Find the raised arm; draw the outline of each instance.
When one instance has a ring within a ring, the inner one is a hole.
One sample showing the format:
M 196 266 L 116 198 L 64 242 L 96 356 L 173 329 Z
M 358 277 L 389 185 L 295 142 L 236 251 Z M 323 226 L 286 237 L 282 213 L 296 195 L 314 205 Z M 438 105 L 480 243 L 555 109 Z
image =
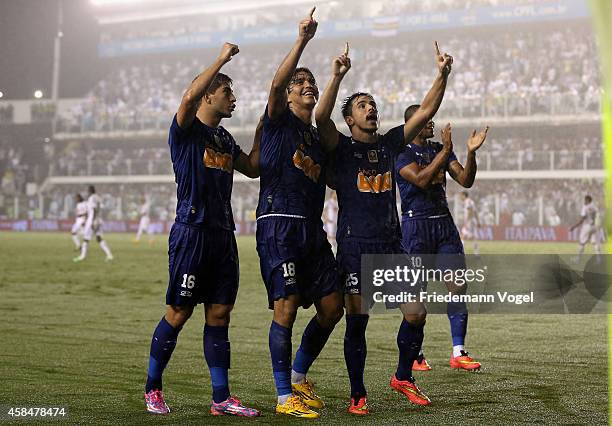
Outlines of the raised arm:
M 415 161 L 403 167 L 400 171 L 401 177 L 422 189 L 427 189 L 429 186 L 444 168 L 449 157 L 453 150 L 451 125 L 447 124 L 441 133 L 442 137 L 443 147 L 441 151 L 437 154 L 429 165 L 422 169 L 419 166 Z
M 253 143 L 250 153 L 248 155 L 243 152 L 241 152 L 235 164 L 235 169 L 242 173 L 248 177 L 253 178 L 259 177 L 259 150 L 263 125 L 263 115 L 259 121 L 255 133 Z
M 441 54 L 437 41 L 434 44 L 438 69 L 438 74 L 435 79 L 432 86 L 422 102 L 419 108 L 404 125 L 404 139 L 406 144 L 413 140 L 419 133 L 427 123 L 430 120 L 434 117 L 440 106 L 444 95 L 448 77 L 451 71 L 453 59 L 449 54 Z
M 224 64 L 230 61 L 232 57 L 239 52 L 238 46 L 230 43 L 225 43 L 222 48 L 221 52 L 214 63 L 195 78 L 183 96 L 177 114 L 177 122 L 180 127 L 184 129 L 189 128 L 193 122 L 195 118 L 200 101 L 203 97 Z
M 273 120 L 281 115 L 287 107 L 287 89 L 302 53 L 309 40 L 314 37 L 318 24 L 312 17 L 316 7 L 312 7 L 308 17 L 299 23 L 299 34 L 292 48 L 279 67 L 273 79 L 268 100 L 268 117 Z
M 339 141 L 337 129 L 331 117 L 336 101 L 341 81 L 351 67 L 350 59 L 348 55 L 349 51 L 349 46 L 346 42 L 344 53 L 340 56 L 335 58 L 332 64 L 332 75 L 320 99 L 315 112 L 315 118 L 318 130 L 321 137 L 321 143 L 325 151 L 333 151 L 336 147 Z
M 449 166 L 449 173 L 454 180 L 462 186 L 466 188 L 471 188 L 474 182 L 477 170 L 476 156 L 476 152 L 483 144 L 486 138 L 489 128 L 487 125 L 484 130 L 478 133 L 474 129 L 467 143 L 467 160 L 465 166 L 463 166 L 457 161 L 451 162 Z

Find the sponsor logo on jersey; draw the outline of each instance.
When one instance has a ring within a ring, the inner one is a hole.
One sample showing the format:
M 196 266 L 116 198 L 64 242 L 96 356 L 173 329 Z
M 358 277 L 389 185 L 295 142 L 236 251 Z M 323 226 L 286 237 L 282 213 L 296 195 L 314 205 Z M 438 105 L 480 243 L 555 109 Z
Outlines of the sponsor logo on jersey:
M 321 171 L 321 166 L 314 162 L 314 160 L 303 152 L 303 146 L 300 146 L 295 152 L 293 156 L 293 163 L 295 167 L 303 171 L 306 176 L 314 182 L 318 182 Z
M 392 184 L 391 173 L 392 172 L 388 171 L 383 174 L 379 174 L 369 173 L 368 171 L 360 170 L 357 176 L 357 187 L 360 192 L 373 193 L 381 193 L 389 191 L 392 189 Z
M 371 163 L 378 163 L 378 154 L 376 150 L 368 150 L 368 161 Z
M 232 173 L 233 169 L 233 160 L 231 154 L 218 152 L 208 147 L 205 150 L 203 160 L 205 167 L 209 168 L 218 169 L 228 173 Z

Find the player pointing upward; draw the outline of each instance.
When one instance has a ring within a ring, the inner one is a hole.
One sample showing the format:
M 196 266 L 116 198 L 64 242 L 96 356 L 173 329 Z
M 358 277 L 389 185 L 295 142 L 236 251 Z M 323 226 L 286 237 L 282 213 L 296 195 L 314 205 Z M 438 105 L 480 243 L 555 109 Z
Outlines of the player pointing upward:
M 400 233 L 396 204 L 396 189 L 393 173 L 397 156 L 435 114 L 441 104 L 452 62 L 452 57 L 440 53 L 436 42 L 436 55 L 438 73 L 422 105 L 407 122 L 392 129 L 383 135 L 378 134 L 378 108 L 373 96 L 368 93 L 357 92 L 345 99 L 342 106 L 342 114 L 350 132 L 350 137 L 337 131 L 331 115 L 342 80 L 350 68 L 349 48 L 347 43 L 343 54 L 333 61 L 331 78 L 324 92 L 316 114 L 316 119 L 324 147 L 334 155 L 335 183 L 339 207 L 339 214 L 337 234 L 339 269 L 345 286 L 346 328 L 344 343 L 344 351 L 351 387 L 351 400 L 348 411 L 354 414 L 364 415 L 368 413 L 366 390 L 363 379 L 367 349 L 365 335 L 371 301 L 367 301 L 362 298 L 361 256 L 365 254 L 401 254 Z M 401 306 L 403 316 L 397 339 L 400 356 L 399 366 L 391 381 L 392 388 L 404 394 L 413 404 L 428 405 L 429 400 L 414 383 L 411 373 L 411 367 L 422 341 L 424 321 L 407 304 Z
M 322 408 L 323 402 L 314 392 L 312 384 L 306 377 L 308 370 L 323 348 L 335 325 L 342 316 L 342 298 L 339 292 L 336 263 L 321 220 L 325 193 L 325 166 L 327 159 L 320 143 L 318 131 L 312 124 L 313 113 L 319 94 L 314 75 L 306 68 L 297 68 L 298 62 L 307 44 L 314 36 L 318 25 L 313 17 L 314 7 L 307 17 L 299 23 L 299 35 L 292 48 L 279 67 L 273 79 L 264 116 L 260 165 L 261 174 L 256 237 L 262 277 L 265 283 L 270 307 L 274 311 L 269 333 L 269 344 L 277 396 L 276 412 L 302 418 L 316 418 L 320 415 L 311 408 Z M 293 326 L 299 306 L 307 307 L 314 303 L 317 314 L 311 319 L 304 332 L 294 362 L 291 367 L 291 339 Z

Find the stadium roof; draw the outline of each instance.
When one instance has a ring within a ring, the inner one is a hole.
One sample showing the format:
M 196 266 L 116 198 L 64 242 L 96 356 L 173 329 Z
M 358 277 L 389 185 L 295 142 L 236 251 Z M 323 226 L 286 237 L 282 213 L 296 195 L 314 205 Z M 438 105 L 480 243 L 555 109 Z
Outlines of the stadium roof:
M 96 18 L 101 25 L 115 24 L 177 17 L 235 12 L 242 12 L 265 8 L 281 7 L 285 8 L 297 5 L 305 5 L 312 6 L 312 0 L 233 0 L 229 2 L 225 0 L 177 0 L 170 2 L 166 0 L 90 0 L 96 8 Z M 324 0 L 317 3 L 327 3 L 331 0 Z

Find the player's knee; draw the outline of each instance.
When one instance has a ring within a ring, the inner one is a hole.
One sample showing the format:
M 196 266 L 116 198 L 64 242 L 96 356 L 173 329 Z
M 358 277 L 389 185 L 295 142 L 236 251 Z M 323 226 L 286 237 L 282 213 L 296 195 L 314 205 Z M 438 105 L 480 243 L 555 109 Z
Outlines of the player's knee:
M 234 305 L 209 304 L 205 308 L 205 320 L 207 325 L 214 326 L 225 326 L 229 325 L 230 319 L 230 315 Z
M 288 300 L 284 300 L 275 301 L 274 310 L 274 321 L 284 327 L 288 328 L 292 327 L 296 317 L 297 313 L 297 305 Z
M 320 325 L 325 328 L 329 328 L 333 327 L 342 319 L 343 315 L 343 309 L 341 305 L 340 306 L 334 307 L 330 309 L 329 308 L 323 311 L 317 313 L 317 319 Z
M 425 310 L 421 312 L 408 314 L 404 314 L 404 319 L 409 323 L 415 325 L 420 325 L 424 323 L 425 323 L 427 314 Z
M 166 320 L 173 328 L 178 329 L 182 328 L 183 326 L 191 316 L 194 310 L 194 306 L 185 306 L 169 305 L 165 317 Z
M 101 236 L 96 236 L 96 239 L 98 243 L 101 243 L 103 240 Z

